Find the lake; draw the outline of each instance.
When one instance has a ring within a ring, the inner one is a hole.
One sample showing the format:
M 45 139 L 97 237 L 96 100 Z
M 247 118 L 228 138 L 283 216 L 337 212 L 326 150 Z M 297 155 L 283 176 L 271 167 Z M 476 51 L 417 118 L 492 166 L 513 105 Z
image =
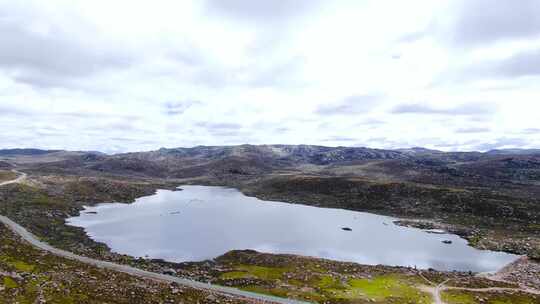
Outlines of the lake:
M 315 207 L 261 200 L 243 195 L 239 190 L 222 187 L 195 186 L 182 186 L 180 191 L 158 190 L 155 195 L 139 198 L 133 204 L 111 203 L 88 207 L 78 216 L 67 219 L 69 225 L 83 227 L 91 239 L 108 245 L 112 251 L 137 257 L 158 258 L 173 262 L 198 261 L 214 258 L 234 249 L 251 249 L 263 252 L 294 254 L 375 265 L 409 266 L 427 269 L 473 271 L 477 272 L 494 271 L 516 259 L 515 255 L 471 248 L 465 240 L 455 235 L 430 233 L 420 229 L 398 226 L 392 223 L 396 218 L 346 210 Z M 448 245 L 442 241 L 452 241 Z

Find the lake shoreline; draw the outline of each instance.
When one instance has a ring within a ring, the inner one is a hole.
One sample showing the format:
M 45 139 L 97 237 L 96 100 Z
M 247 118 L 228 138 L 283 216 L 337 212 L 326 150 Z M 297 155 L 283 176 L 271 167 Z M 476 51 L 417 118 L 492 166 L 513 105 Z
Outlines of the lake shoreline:
M 138 198 L 133 206 L 122 204 L 103 204 L 87 208 L 79 216 L 67 219 L 68 224 L 84 228 L 89 237 L 112 247 L 112 251 L 148 258 L 155 258 L 178 262 L 211 259 L 232 250 L 248 248 L 265 252 L 302 255 L 370 265 L 399 265 L 427 269 L 473 271 L 494 271 L 516 258 L 509 255 L 499 266 L 488 269 L 479 267 L 472 261 L 473 256 L 486 264 L 488 256 L 508 256 L 494 252 L 474 250 L 466 245 L 456 235 L 445 232 L 429 235 L 425 229 L 399 228 L 394 223 L 403 220 L 364 212 L 358 212 L 332 208 L 322 208 L 271 201 L 264 201 L 245 196 L 236 189 L 231 188 L 184 185 L 185 191 L 175 192 L 160 189 L 155 195 Z M 452 263 L 465 263 L 455 259 L 460 255 L 471 261 L 468 267 L 443 266 L 445 254 Z M 158 254 L 160 252 L 191 251 L 191 254 L 204 254 L 198 259 L 196 255 L 189 258 Z M 428 260 L 415 260 L 414 256 L 424 256 L 429 249 L 438 261 L 436 265 L 425 264 Z M 165 243 L 154 242 L 155 236 L 145 234 L 156 229 L 160 238 L 167 239 Z M 215 237 L 222 243 L 231 242 L 228 246 L 212 249 Z M 264 246 L 284 244 L 289 247 L 264 248 L 255 244 L 264 240 Z M 175 247 L 171 240 L 184 240 L 180 247 Z M 323 247 L 332 250 L 322 256 L 318 253 Z M 136 218 L 139 224 L 132 226 L 129 216 Z M 388 250 L 384 246 L 401 246 L 401 249 Z M 388 251 L 400 251 L 399 256 L 392 257 Z M 405 263 L 408 250 L 414 259 Z M 316 246 L 305 251 L 297 246 Z M 137 250 L 137 242 L 142 242 L 143 248 Z M 213 218 L 213 223 L 204 222 L 206 218 Z M 249 221 L 239 215 L 249 214 Z M 186 241 L 197 235 L 192 244 Z M 171 228 L 161 231 L 163 225 Z M 223 230 L 227 230 L 226 234 L 220 237 Z M 312 234 L 317 235 L 317 241 L 313 239 Z M 218 197 L 220 202 L 211 202 Z M 215 250 L 209 255 L 208 250 Z M 305 235 L 304 230 L 311 231 Z M 168 200 L 174 203 L 162 202 Z

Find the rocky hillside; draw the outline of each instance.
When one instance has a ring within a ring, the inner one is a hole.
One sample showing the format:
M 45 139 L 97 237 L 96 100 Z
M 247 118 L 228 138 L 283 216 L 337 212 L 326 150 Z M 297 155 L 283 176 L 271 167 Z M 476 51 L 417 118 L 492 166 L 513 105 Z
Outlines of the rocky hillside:
M 25 164 L 34 163 L 33 168 L 39 171 L 94 174 L 108 174 L 167 178 L 218 177 L 229 176 L 242 177 L 257 176 L 272 173 L 295 172 L 334 176 L 357 176 L 380 180 L 405 181 L 440 185 L 465 186 L 536 185 L 540 184 L 540 154 L 533 150 L 500 150 L 483 153 L 479 152 L 445 152 L 420 148 L 393 150 L 385 150 L 360 147 L 330 147 L 306 145 L 241 145 L 239 146 L 201 146 L 190 148 L 161 149 L 154 151 L 109 155 L 93 152 L 79 152 L 28 150 L 0 150 L 0 160 L 4 159 Z
M 155 151 L 107 155 L 91 152 L 77 152 L 55 151 L 39 154 L 40 159 L 39 170 L 52 172 L 67 171 L 80 173 L 82 169 L 86 174 L 92 171 L 113 174 L 153 177 L 166 177 L 181 178 L 214 175 L 253 175 L 264 174 L 277 170 L 296 170 L 301 166 L 309 165 L 320 166 L 358 161 L 404 159 L 411 158 L 407 154 L 399 151 L 372 149 L 366 148 L 332 147 L 301 145 L 296 146 L 290 145 L 242 145 L 240 146 L 201 146 L 190 148 L 159 149 Z M 10 158 L 15 161 L 24 159 L 26 153 L 16 157 L 11 153 Z M 45 158 L 49 158 L 45 165 Z

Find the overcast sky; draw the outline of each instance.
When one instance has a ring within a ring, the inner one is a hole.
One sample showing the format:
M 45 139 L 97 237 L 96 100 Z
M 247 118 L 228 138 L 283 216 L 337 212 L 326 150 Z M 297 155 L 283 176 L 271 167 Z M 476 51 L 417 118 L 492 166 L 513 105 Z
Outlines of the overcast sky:
M 0 148 L 25 147 L 103 151 L 108 153 L 201 145 L 249 144 L 312 144 L 396 148 L 420 146 L 444 150 L 486 150 L 494 148 L 540 148 L 540 0 L 393 1 L 375 0 L 268 0 L 144 1 L 0 0 Z

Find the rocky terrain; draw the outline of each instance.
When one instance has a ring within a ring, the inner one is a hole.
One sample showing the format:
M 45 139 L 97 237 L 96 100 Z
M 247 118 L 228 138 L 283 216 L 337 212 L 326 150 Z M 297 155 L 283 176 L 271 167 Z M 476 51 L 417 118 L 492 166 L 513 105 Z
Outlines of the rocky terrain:
M 534 258 L 540 257 L 540 154 L 538 150 L 496 150 L 485 152 L 445 152 L 420 148 L 393 150 L 345 147 L 329 147 L 302 145 L 243 145 L 239 146 L 203 146 L 191 148 L 160 149 L 155 151 L 108 155 L 96 152 L 47 151 L 28 149 L 0 150 L 0 161 L 20 166 L 37 178 L 53 180 L 59 177 L 85 181 L 76 185 L 88 185 L 93 177 L 97 187 L 104 178 L 117 180 L 136 179 L 151 182 L 168 182 L 174 185 L 185 183 L 229 186 L 238 188 L 247 194 L 261 198 L 326 207 L 342 208 L 416 219 L 420 218 L 435 221 L 469 239 L 473 246 L 529 255 Z M 80 197 L 80 201 L 88 201 L 92 197 Z M 66 190 L 61 188 L 53 191 L 60 193 Z
M 252 303 L 247 300 L 227 297 L 181 286 L 142 279 L 123 274 L 105 270 L 69 260 L 63 259 L 40 251 L 21 241 L 2 225 L 0 225 L 0 303 L 131 303 L 240 303 Z
M 519 291 L 519 285 L 527 278 L 519 277 L 515 267 L 509 267 L 507 273 L 515 275 L 515 281 L 494 280 L 469 273 L 451 272 L 441 272 L 403 267 L 375 266 L 360 265 L 355 263 L 339 262 L 315 258 L 286 255 L 265 254 L 250 250 L 243 251 L 232 251 L 214 260 L 200 263 L 162 264 L 180 275 L 191 275 L 195 273 L 206 280 L 214 283 L 286 297 L 302 299 L 322 303 L 432 303 L 432 286 L 443 283 L 447 291 L 442 291 L 440 296 L 447 299 L 446 303 L 463 303 L 454 300 L 454 294 L 461 295 L 475 289 L 468 303 L 538 303 L 540 296 Z M 532 265 L 527 261 L 522 261 L 522 265 Z M 532 263 L 534 268 L 539 264 Z M 499 292 L 499 287 L 505 292 Z
M 429 294 L 417 288 L 419 277 L 430 275 L 451 278 L 455 284 L 469 280 L 464 286 L 473 289 L 484 284 L 467 274 L 424 273 L 420 276 L 416 270 L 385 267 L 380 268 L 312 260 L 299 257 L 266 255 L 253 252 L 234 252 L 218 259 L 201 264 L 173 264 L 134 258 L 113 253 L 103 244 L 92 242 L 81 229 L 65 225 L 65 219 L 81 211 L 83 205 L 114 201 L 129 203 L 138 197 L 152 194 L 157 189 L 172 189 L 181 184 L 225 185 L 238 188 L 246 194 L 266 199 L 328 207 L 365 211 L 405 218 L 400 224 L 409 226 L 439 228 L 458 234 L 469 240 L 471 246 L 528 255 L 532 259 L 540 258 L 540 156 L 537 151 L 454 152 L 450 153 L 418 148 L 399 150 L 382 150 L 363 148 L 276 145 L 270 146 L 245 146 L 162 149 L 156 151 L 110 155 L 94 152 L 46 151 L 28 149 L 18 150 L 0 150 L 0 168 L 9 180 L 12 168 L 28 173 L 28 179 L 22 184 L 13 184 L 0 187 L 0 214 L 8 216 L 54 246 L 84 255 L 126 264 L 158 272 L 174 271 L 177 275 L 273 294 L 332 303 L 362 303 L 372 301 L 383 303 L 422 303 Z M 483 297 L 469 290 L 445 290 L 443 295 L 447 303 L 485 303 L 488 298 L 494 303 L 538 303 L 538 299 L 511 292 Z M 529 260 L 513 268 L 503 280 L 521 285 L 528 280 L 535 287 L 538 280 L 537 263 Z M 366 294 L 366 288 L 381 293 L 379 283 L 396 291 L 391 293 L 399 297 L 361 298 L 358 293 Z M 332 265 L 324 271 L 297 272 L 313 264 Z M 355 270 L 351 273 L 337 271 L 345 265 Z

